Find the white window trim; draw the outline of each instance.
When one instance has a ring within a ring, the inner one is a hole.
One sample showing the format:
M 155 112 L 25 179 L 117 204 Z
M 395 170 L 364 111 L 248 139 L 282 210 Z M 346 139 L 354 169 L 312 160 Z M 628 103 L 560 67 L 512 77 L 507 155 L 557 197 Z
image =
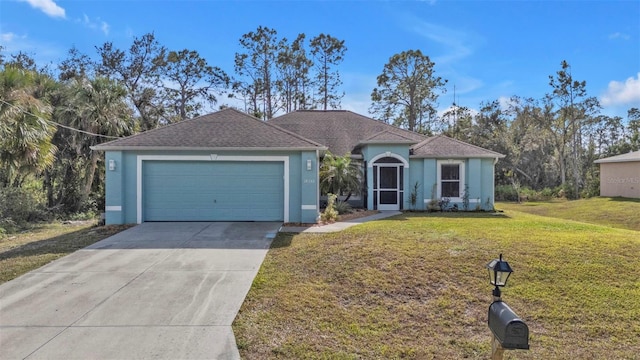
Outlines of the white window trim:
M 399 160 L 402 164 L 404 168 L 409 168 L 409 164 L 407 160 L 403 157 L 401 155 L 390 152 L 386 152 L 377 155 L 370 159 L 370 160 L 367 164 L 367 168 L 371 168 L 375 165 L 379 165 L 374 163 L 381 158 L 387 157 L 391 157 L 396 159 Z
M 458 164 L 460 169 L 460 182 L 459 197 L 452 197 L 448 199 L 453 202 L 462 202 L 464 194 L 465 186 L 465 160 L 454 160 L 450 159 L 448 160 L 437 160 L 437 198 L 440 199 L 442 198 L 442 191 L 441 184 L 442 186 L 441 176 L 441 165 L 445 165 Z
M 210 155 L 137 155 L 136 183 L 137 223 L 142 223 L 142 165 L 143 161 L 236 161 L 259 162 L 283 162 L 284 168 L 284 223 L 289 222 L 289 156 L 231 156 L 212 154 Z

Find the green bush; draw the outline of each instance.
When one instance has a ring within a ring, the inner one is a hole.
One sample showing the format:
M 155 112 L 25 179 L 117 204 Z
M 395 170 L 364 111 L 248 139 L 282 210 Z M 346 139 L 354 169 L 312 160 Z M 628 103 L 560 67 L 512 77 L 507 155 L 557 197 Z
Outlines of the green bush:
M 495 188 L 495 200 L 498 201 L 518 201 L 518 195 L 513 186 L 509 185 L 497 185 Z
M 519 197 L 521 201 L 545 201 L 557 198 L 565 198 L 567 191 L 567 187 L 559 186 L 555 188 L 546 188 L 539 190 L 535 190 L 528 187 L 521 187 Z M 496 201 L 518 201 L 518 195 L 512 185 L 497 185 L 495 191 L 495 195 Z
M 51 214 L 47 211 L 43 195 L 38 190 L 22 187 L 0 187 L 0 228 L 7 233 L 17 231 L 30 223 L 48 220 L 51 218 Z
M 321 220 L 324 222 L 333 222 L 337 220 L 338 216 L 338 211 L 336 211 L 335 207 L 335 203 L 337 196 L 337 195 L 332 194 L 328 194 L 328 199 L 327 206 L 324 211 L 321 215 Z
M 334 209 L 337 211 L 339 215 L 348 214 L 352 213 L 353 211 L 352 207 L 351 206 L 348 202 L 342 201 L 337 201 L 334 205 Z

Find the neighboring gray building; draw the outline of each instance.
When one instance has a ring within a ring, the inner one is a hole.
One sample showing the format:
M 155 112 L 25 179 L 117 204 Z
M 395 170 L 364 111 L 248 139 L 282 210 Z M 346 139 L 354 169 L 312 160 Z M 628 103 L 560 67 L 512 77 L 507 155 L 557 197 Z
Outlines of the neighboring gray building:
M 595 163 L 600 164 L 600 196 L 615 197 L 640 198 L 640 151 L 637 151 L 629 153 L 596 160 Z

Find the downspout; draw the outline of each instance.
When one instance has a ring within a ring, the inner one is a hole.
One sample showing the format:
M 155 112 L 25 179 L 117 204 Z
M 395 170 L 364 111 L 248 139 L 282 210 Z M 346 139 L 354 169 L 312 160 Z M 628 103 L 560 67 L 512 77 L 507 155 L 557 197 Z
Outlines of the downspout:
M 492 173 L 492 204 L 495 210 L 495 166 L 500 158 L 496 157 L 493 162 Z

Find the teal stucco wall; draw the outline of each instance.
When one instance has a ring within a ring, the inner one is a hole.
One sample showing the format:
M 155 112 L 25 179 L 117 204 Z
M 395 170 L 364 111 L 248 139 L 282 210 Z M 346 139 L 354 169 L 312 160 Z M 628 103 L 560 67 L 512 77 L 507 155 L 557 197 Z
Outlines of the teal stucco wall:
M 138 180 L 138 156 L 155 157 L 165 158 L 170 156 L 174 161 L 176 156 L 186 159 L 202 159 L 196 161 L 226 161 L 232 158 L 241 157 L 245 159 L 267 157 L 287 158 L 288 162 L 288 218 L 284 221 L 310 223 L 315 222 L 318 216 L 318 160 L 316 151 L 178 151 L 106 151 L 105 158 L 108 165 L 109 160 L 114 160 L 116 165 L 115 170 L 106 169 L 106 198 L 105 219 L 107 224 L 138 223 L 143 216 L 139 212 L 139 205 Z M 311 161 L 311 168 L 307 171 L 307 160 Z M 149 161 L 162 161 L 160 160 L 145 160 Z
M 460 163 L 464 173 L 464 177 L 461 186 L 462 193 L 466 188 L 469 202 L 466 209 L 471 211 L 480 209 L 485 210 L 492 210 L 494 205 L 494 159 L 467 158 L 447 159 L 423 158 L 411 158 L 409 154 L 409 145 L 401 145 L 371 144 L 365 146 L 362 150 L 363 157 L 367 164 L 366 174 L 368 187 L 367 192 L 367 209 L 374 209 L 372 158 L 390 153 L 394 157 L 399 157 L 408 162 L 408 167 L 404 168 L 403 187 L 403 210 L 427 210 L 432 199 L 441 200 L 438 178 L 438 164 L 450 162 Z M 456 205 L 459 210 L 465 210 L 463 195 L 456 199 L 451 199 L 450 206 Z M 417 197 L 414 205 L 411 200 L 411 196 L 415 188 Z
M 494 159 L 487 159 L 468 158 L 464 159 L 451 159 L 455 161 L 462 161 L 464 169 L 464 179 L 461 190 L 467 189 L 469 202 L 467 210 L 492 210 L 494 205 Z M 411 159 L 411 185 L 417 181 L 421 183 L 422 198 L 420 210 L 426 210 L 432 199 L 441 200 L 438 196 L 438 172 L 439 160 L 446 163 L 446 159 Z M 464 202 L 462 196 L 458 199 L 452 199 L 450 206 L 457 205 L 459 210 L 464 210 Z

